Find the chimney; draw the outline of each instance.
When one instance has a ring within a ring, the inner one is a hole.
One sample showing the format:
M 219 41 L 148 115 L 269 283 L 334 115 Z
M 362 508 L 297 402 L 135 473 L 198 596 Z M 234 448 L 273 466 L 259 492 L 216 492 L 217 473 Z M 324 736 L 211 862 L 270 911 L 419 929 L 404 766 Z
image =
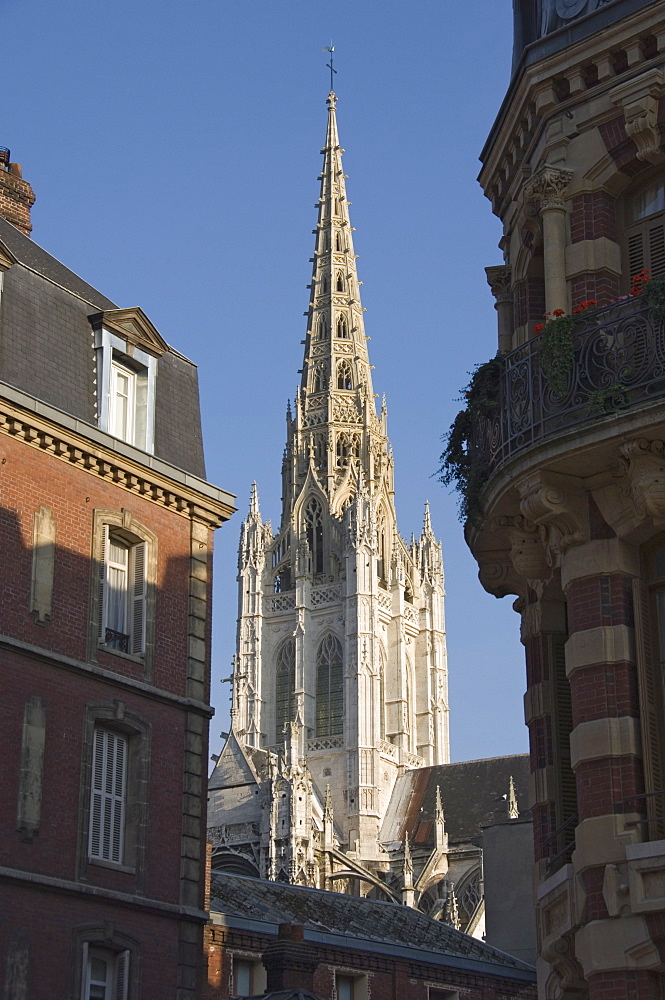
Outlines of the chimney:
M 22 170 L 20 164 L 10 162 L 10 150 L 0 146 L 0 215 L 15 226 L 27 236 L 31 235 L 32 225 L 30 219 L 30 211 L 35 199 L 35 195 L 29 183 L 22 179 Z
M 267 973 L 266 992 L 293 989 L 312 990 L 314 973 L 319 963 L 312 945 L 304 943 L 304 929 L 302 925 L 290 924 L 279 924 L 278 938 L 267 946 L 262 955 L 262 961 Z

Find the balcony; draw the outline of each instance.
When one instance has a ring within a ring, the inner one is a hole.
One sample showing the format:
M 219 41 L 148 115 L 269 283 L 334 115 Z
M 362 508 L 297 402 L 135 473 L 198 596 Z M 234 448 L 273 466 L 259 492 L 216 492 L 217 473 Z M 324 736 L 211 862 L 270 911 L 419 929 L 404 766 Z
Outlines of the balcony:
M 611 414 L 639 409 L 650 403 L 665 400 L 665 321 L 657 318 L 639 298 L 628 299 L 580 315 L 573 334 L 574 358 L 565 389 L 556 394 L 548 384 L 538 358 L 541 337 L 536 337 L 505 356 L 499 379 L 499 405 L 495 418 L 477 417 L 473 425 L 470 446 L 471 461 L 481 463 L 491 475 L 525 450 L 560 433 L 604 420 Z

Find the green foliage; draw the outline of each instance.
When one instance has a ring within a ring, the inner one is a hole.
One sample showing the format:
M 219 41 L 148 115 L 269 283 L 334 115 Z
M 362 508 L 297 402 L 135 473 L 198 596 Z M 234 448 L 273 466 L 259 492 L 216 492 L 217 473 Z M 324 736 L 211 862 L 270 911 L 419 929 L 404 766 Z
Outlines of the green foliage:
M 563 395 L 574 360 L 574 348 L 572 335 L 576 322 L 575 316 L 569 315 L 560 315 L 546 323 L 542 332 L 537 356 L 538 362 L 552 391 L 556 395 Z
M 590 393 L 588 399 L 590 412 L 599 415 L 609 414 L 614 412 L 626 405 L 626 398 L 627 386 L 619 381 L 617 381 L 605 388 L 596 390 Z
M 640 297 L 644 303 L 658 319 L 665 320 L 665 276 L 658 276 L 651 279 L 644 284 Z
M 493 419 L 498 411 L 499 399 L 499 382 L 503 364 L 502 356 L 498 354 L 492 359 L 478 366 L 473 373 L 469 382 L 461 394 L 467 405 L 457 415 L 445 439 L 445 447 L 441 457 L 441 465 L 438 471 L 438 478 L 445 485 L 453 485 L 460 494 L 459 512 L 461 520 L 477 521 L 482 512 L 480 497 L 488 475 L 487 463 L 477 456 L 471 456 L 471 440 L 475 422 L 480 418 Z

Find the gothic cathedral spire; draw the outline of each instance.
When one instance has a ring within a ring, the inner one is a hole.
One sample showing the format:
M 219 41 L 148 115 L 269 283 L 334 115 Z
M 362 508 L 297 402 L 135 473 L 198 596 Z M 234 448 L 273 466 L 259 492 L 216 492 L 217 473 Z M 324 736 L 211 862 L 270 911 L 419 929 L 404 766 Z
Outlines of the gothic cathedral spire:
M 386 400 L 377 415 L 336 119 L 336 95 L 330 92 L 323 159 L 302 375 L 293 410 L 288 406 L 281 521 L 277 534 L 261 519 L 255 485 L 242 531 L 239 555 L 239 614 L 234 679 L 234 732 L 254 762 L 263 753 L 285 788 L 297 772 L 312 789 L 311 824 L 335 824 L 335 842 L 354 855 L 356 865 L 373 865 L 386 858 L 380 844 L 381 824 L 397 775 L 406 768 L 449 762 L 447 680 L 441 547 L 434 535 L 427 507 L 422 535 L 408 545 L 398 532 L 394 502 L 393 457 L 388 437 Z M 328 862 L 314 855 L 315 831 L 284 820 L 284 837 L 275 830 L 261 841 L 259 873 L 315 883 Z

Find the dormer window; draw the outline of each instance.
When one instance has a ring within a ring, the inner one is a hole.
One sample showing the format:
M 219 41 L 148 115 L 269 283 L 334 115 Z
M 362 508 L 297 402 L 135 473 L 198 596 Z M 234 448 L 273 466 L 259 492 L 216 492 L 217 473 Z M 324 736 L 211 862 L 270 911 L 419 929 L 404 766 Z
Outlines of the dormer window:
M 168 347 L 140 309 L 110 310 L 91 318 L 95 327 L 97 412 L 100 428 L 116 438 L 144 451 L 152 452 L 154 448 L 154 425 L 155 391 L 158 358 Z

